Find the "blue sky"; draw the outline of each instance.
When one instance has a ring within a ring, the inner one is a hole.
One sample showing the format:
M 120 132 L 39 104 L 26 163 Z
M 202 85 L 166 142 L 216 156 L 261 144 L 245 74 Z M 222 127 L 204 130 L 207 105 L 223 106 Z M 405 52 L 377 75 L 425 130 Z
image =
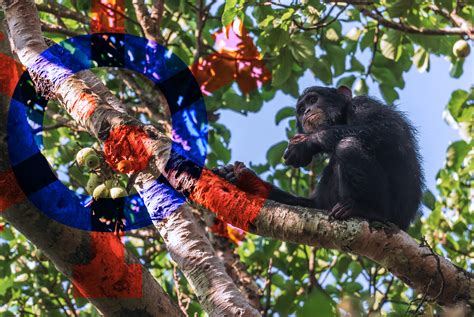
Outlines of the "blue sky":
M 449 76 L 450 63 L 442 58 L 431 56 L 431 64 L 430 71 L 426 73 L 419 73 L 414 66 L 405 76 L 406 85 L 404 89 L 399 92 L 400 98 L 396 103 L 399 109 L 405 112 L 419 132 L 419 142 L 425 173 L 427 187 L 435 192 L 436 184 L 435 176 L 438 170 L 443 166 L 447 146 L 453 141 L 460 139 L 457 131 L 448 126 L 442 117 L 443 111 L 449 100 L 451 93 L 457 89 L 468 89 L 474 82 L 474 70 L 473 53 L 465 60 L 463 77 L 455 80 Z M 219 122 L 224 123 L 230 130 L 232 134 L 230 145 L 232 152 L 232 162 L 238 160 L 247 163 L 264 163 L 266 152 L 270 146 L 286 138 L 285 134 L 286 120 L 275 126 L 275 113 L 284 106 L 295 104 L 295 99 L 289 96 L 279 92 L 273 100 L 264 104 L 260 112 L 246 116 L 227 110 L 222 110 Z M 299 81 L 300 93 L 305 87 L 323 84 L 315 79 L 309 71 Z M 369 82 L 369 95 L 381 98 L 378 88 Z

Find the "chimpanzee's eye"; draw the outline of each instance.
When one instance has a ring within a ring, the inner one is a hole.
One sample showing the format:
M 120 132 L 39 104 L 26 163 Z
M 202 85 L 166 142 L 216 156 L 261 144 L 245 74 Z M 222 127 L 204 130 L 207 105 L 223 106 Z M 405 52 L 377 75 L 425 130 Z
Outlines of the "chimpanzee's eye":
M 297 114 L 300 115 L 304 112 L 305 107 L 304 106 L 300 106 L 298 107 L 297 108 Z
M 318 100 L 318 97 L 316 96 L 312 96 L 309 101 L 310 101 L 310 104 L 316 104 Z

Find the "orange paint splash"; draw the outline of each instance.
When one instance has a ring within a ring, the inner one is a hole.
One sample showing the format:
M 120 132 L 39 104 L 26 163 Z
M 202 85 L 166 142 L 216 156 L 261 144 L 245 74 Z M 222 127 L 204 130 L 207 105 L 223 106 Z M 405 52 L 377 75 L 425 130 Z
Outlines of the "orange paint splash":
M 113 169 L 122 173 L 135 173 L 147 168 L 149 160 L 153 154 L 151 150 L 147 147 L 146 142 L 149 138 L 145 131 L 141 127 L 133 126 L 118 126 L 113 128 L 112 128 L 107 139 L 104 143 L 104 154 L 107 162 Z
M 246 233 L 242 230 L 222 221 L 216 218 L 215 221 L 214 225 L 210 227 L 211 233 L 212 231 L 215 235 L 220 236 L 226 238 L 235 244 L 239 245 L 238 244 L 245 239 Z
M 138 298 L 142 297 L 142 269 L 140 264 L 125 264 L 125 250 L 124 246 L 118 237 L 113 232 L 91 232 L 91 247 L 95 252 L 95 256 L 90 263 L 83 265 L 75 265 L 73 272 L 74 296 L 84 298 Z
M 246 94 L 256 89 L 271 78 L 271 74 L 265 66 L 262 57 L 245 28 L 240 20 L 236 20 L 222 30 L 214 34 L 216 53 L 202 58 L 191 67 L 192 72 L 200 86 L 203 93 L 209 95 L 213 92 L 229 84 L 235 80 L 242 92 Z
M 125 33 L 125 0 L 92 0 L 91 19 L 91 32 L 94 33 L 108 32 L 117 33 Z
M 26 198 L 17 181 L 14 173 L 12 169 L 8 170 L 0 173 L 0 213 L 13 205 L 21 202 L 26 199 Z

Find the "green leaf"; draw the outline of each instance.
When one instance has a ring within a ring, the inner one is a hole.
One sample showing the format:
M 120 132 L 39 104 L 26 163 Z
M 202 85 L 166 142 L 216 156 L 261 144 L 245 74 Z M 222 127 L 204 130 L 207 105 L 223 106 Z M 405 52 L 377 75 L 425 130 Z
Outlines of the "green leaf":
M 284 107 L 278 111 L 275 117 L 275 124 L 278 125 L 283 119 L 296 116 L 295 115 L 295 108 L 293 107 Z
M 321 80 L 324 84 L 331 85 L 332 83 L 332 73 L 328 62 L 326 57 L 321 58 L 323 59 L 316 59 L 311 69 L 314 75 Z
M 413 1 L 411 0 L 396 0 L 398 1 L 393 1 L 391 5 L 387 8 L 387 11 L 390 17 L 400 17 L 404 15 L 409 9 L 413 7 Z
M 291 38 L 290 50 L 295 60 L 306 67 L 310 67 L 313 65 L 315 58 L 315 42 L 310 38 L 303 35 L 299 34 L 292 37 Z
M 328 28 L 330 29 L 327 29 L 326 34 L 325 32 L 326 38 L 330 41 L 337 42 L 339 40 L 339 36 L 336 31 L 336 30 L 332 28 Z
M 365 72 L 365 68 L 363 64 L 354 56 L 351 59 L 351 71 L 354 71 L 363 73 Z
M 436 199 L 432 192 L 429 190 L 425 190 L 424 194 L 423 192 L 422 202 L 425 206 L 431 210 L 433 210 L 435 207 Z
M 429 54 L 424 48 L 420 47 L 416 50 L 416 51 L 413 57 L 413 62 L 414 64 L 417 68 L 419 72 L 429 71 L 429 65 L 430 67 L 429 60 Z
M 283 21 L 291 19 L 292 16 L 295 11 L 293 8 L 290 8 L 284 11 L 286 12 L 281 16 L 281 20 Z
M 380 84 L 382 85 L 379 85 L 380 90 L 384 99 L 388 104 L 392 104 L 395 100 L 399 99 L 399 95 L 392 85 Z
M 402 33 L 392 29 L 391 29 L 386 32 L 382 36 L 380 45 L 382 54 L 384 56 L 388 59 L 396 61 L 400 56 L 402 51 L 401 46 L 402 37 Z
M 267 46 L 273 50 L 277 50 L 287 45 L 290 39 L 289 32 L 287 32 L 280 28 L 275 28 L 265 32 L 266 33 L 262 35 Z
M 288 50 L 286 49 L 282 49 L 281 53 L 278 57 L 278 61 L 277 65 L 273 71 L 272 78 L 272 85 L 276 87 L 279 87 L 285 83 L 288 79 L 291 73 L 292 65 L 291 61 L 292 59 L 290 54 Z
M 304 301 L 303 306 L 298 308 L 296 312 L 296 317 L 310 317 L 319 316 L 326 317 L 335 316 L 335 308 L 333 305 L 333 301 L 329 298 L 319 289 L 315 289 L 312 293 L 305 297 Z
M 391 86 L 395 86 L 397 80 L 395 76 L 391 70 L 387 68 L 384 67 L 384 68 L 372 66 L 372 74 L 375 79 L 382 84 Z
M 347 282 L 342 285 L 343 291 L 349 294 L 352 294 L 360 291 L 363 289 L 362 285 L 356 282 Z
M 325 47 L 328 53 L 329 59 L 331 63 L 334 68 L 334 76 L 338 76 L 342 74 L 345 70 L 345 65 L 346 53 L 342 47 L 336 44 L 329 44 L 325 46 Z
M 371 29 L 363 34 L 362 39 L 360 42 L 360 46 L 362 52 L 363 51 L 368 47 L 372 47 L 374 43 L 375 30 Z
M 357 96 L 366 95 L 368 94 L 368 87 L 366 82 L 365 79 L 361 78 L 355 83 L 354 91 Z
M 214 134 L 216 133 L 209 133 L 209 145 L 218 158 L 218 160 L 222 160 L 226 165 L 230 160 L 231 156 L 230 155 L 230 150 L 226 148 L 222 141 L 221 143 L 221 139 Z
M 354 82 L 356 78 L 354 75 L 348 75 L 350 76 L 343 77 L 339 79 L 336 85 L 337 87 L 342 86 L 347 86 L 348 88 L 352 88 Z
M 224 11 L 221 18 L 222 24 L 224 27 L 233 22 L 234 18 L 236 17 L 240 10 L 237 6 L 240 2 L 237 0 L 227 0 L 225 4 Z
M 451 97 L 447 106 L 447 108 L 450 113 L 453 117 L 455 119 L 456 119 L 462 114 L 462 110 L 463 106 L 468 99 L 469 95 L 470 94 L 466 91 L 462 90 L 458 89 L 460 90 L 455 90 L 451 95 Z
M 266 28 L 275 17 L 270 15 L 268 15 L 265 19 L 258 24 L 259 27 L 262 28 Z
M 358 41 L 358 38 L 359 40 L 361 33 L 362 35 L 362 30 L 360 28 L 354 27 L 345 35 L 347 39 L 348 39 L 352 41 Z
M 467 143 L 463 140 L 459 141 L 457 141 L 453 143 L 448 147 L 447 154 L 447 163 L 449 167 L 455 170 L 458 170 L 461 166 L 467 155 L 471 149 L 471 148 L 468 143 Z
M 287 147 L 288 143 L 287 141 L 282 141 L 276 144 L 275 144 L 267 151 L 266 158 L 269 164 L 274 167 L 275 166 L 281 162 L 283 155 L 284 152 Z
M 0 296 L 4 296 L 8 289 L 12 287 L 14 283 L 13 279 L 13 275 L 12 275 L 1 278 L 0 279 Z
M 454 78 L 460 78 L 463 73 L 463 69 L 464 59 L 457 59 L 451 64 L 450 71 L 450 76 Z

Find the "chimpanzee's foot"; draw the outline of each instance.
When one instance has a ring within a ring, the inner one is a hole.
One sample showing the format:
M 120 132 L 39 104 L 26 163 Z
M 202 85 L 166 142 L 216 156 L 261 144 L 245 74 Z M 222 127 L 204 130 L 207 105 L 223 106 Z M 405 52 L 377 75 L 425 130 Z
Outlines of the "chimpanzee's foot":
M 352 217 L 356 216 L 360 216 L 363 212 L 361 208 L 355 203 L 351 200 L 347 200 L 347 201 L 337 203 L 330 211 L 329 214 L 330 217 L 339 220 L 343 220 Z

